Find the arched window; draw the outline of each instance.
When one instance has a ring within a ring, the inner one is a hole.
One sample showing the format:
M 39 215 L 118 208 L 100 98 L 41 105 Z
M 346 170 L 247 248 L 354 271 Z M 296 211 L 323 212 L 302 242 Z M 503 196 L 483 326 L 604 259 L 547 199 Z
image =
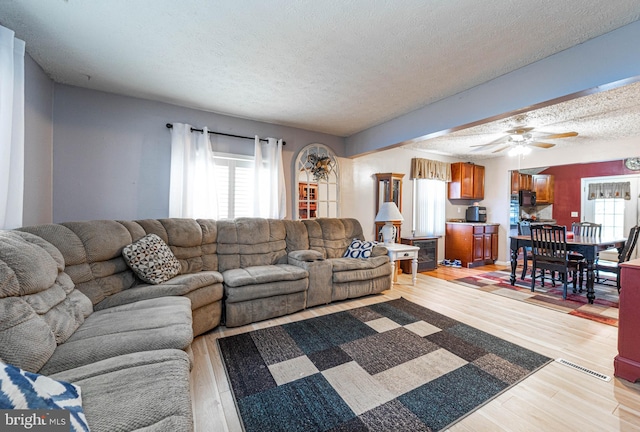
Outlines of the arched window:
M 313 143 L 301 149 L 296 160 L 296 180 L 295 219 L 312 219 L 320 217 L 339 217 L 339 167 L 337 159 L 332 150 L 323 144 Z

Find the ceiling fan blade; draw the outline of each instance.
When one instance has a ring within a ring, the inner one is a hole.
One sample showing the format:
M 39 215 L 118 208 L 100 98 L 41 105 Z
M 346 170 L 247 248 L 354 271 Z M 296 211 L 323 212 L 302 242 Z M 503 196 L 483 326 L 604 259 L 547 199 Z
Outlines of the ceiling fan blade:
M 546 148 L 544 149 L 550 148 L 555 146 L 556 144 L 540 142 L 532 142 L 528 144 L 528 145 L 541 148 Z
M 508 136 L 504 136 L 488 143 L 482 144 L 472 145 L 469 147 L 482 147 L 493 146 L 509 141 L 510 137 Z
M 507 146 L 503 146 L 493 151 L 492 153 L 497 153 L 502 151 L 511 147 L 511 145 L 505 145 Z
M 567 133 L 562 133 L 547 135 L 542 136 L 542 138 L 547 139 L 556 139 L 560 138 L 573 137 L 578 135 L 578 133 L 576 132 L 565 132 Z

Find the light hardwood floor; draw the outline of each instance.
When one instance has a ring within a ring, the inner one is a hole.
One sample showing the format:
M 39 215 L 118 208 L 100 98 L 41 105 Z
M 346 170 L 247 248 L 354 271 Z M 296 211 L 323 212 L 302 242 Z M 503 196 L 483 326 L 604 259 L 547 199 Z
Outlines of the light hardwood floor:
M 617 328 L 548 309 L 451 283 L 447 279 L 462 277 L 470 272 L 489 272 L 493 265 L 476 270 L 441 268 L 435 272 L 419 274 L 416 286 L 412 286 L 410 275 L 401 274 L 392 289 L 380 295 L 313 308 L 293 315 L 232 329 L 221 327 L 195 339 L 191 348 L 194 360 L 191 376 L 192 398 L 196 431 L 242 431 L 233 399 L 218 352 L 216 339 L 228 335 L 367 305 L 401 296 L 467 324 L 555 359 L 561 358 L 612 377 L 608 383 L 554 361 L 450 428 L 451 431 L 640 431 L 640 384 L 635 384 L 613 377 L 613 360 L 617 352 Z

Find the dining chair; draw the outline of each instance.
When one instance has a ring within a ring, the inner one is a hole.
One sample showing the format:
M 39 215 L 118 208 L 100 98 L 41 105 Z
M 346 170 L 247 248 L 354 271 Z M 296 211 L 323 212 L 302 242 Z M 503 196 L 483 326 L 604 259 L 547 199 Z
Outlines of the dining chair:
M 525 278 L 528 267 L 528 261 L 532 259 L 531 251 L 531 247 L 523 247 L 523 268 L 521 276 L 521 280 L 524 280 Z M 531 236 L 531 221 L 520 221 L 518 224 L 518 235 L 524 235 Z
M 601 237 L 602 225 L 594 222 L 582 221 L 584 222 L 573 222 L 571 227 L 574 235 L 585 237 Z M 586 264 L 585 257 L 580 253 L 571 251 L 569 255 L 569 260 L 579 262 L 580 264 L 578 270 L 578 282 L 579 292 L 582 292 L 584 276 L 586 269 Z
M 629 261 L 633 255 L 640 232 L 640 227 L 637 225 L 630 229 L 630 231 L 624 246 L 618 256 L 618 261 L 612 261 L 601 259 L 597 259 L 594 270 L 597 272 L 597 278 L 599 282 L 603 281 L 599 276 L 599 272 L 603 271 L 617 274 L 616 275 L 616 286 L 619 294 L 621 288 L 620 283 L 620 264 Z
M 541 286 L 544 286 L 544 270 L 548 270 L 553 273 L 557 272 L 562 275 L 563 287 L 563 299 L 566 299 L 567 293 L 568 276 L 571 274 L 573 278 L 573 288 L 575 293 L 576 287 L 576 278 L 578 269 L 580 262 L 569 260 L 569 254 L 567 249 L 566 234 L 566 226 L 550 225 L 535 225 L 531 227 L 532 253 L 532 260 L 531 291 L 535 292 L 535 280 L 539 277 L 541 278 Z M 536 274 L 538 270 L 542 270 L 540 276 Z

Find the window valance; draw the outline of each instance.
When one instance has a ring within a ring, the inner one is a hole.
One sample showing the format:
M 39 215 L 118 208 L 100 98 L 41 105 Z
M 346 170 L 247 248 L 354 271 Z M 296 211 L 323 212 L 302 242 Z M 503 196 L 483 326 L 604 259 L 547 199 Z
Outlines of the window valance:
M 413 158 L 411 162 L 411 173 L 410 175 L 412 179 L 434 179 L 449 182 L 451 181 L 451 164 L 447 162 L 443 162 L 420 158 Z
M 588 200 L 603 199 L 622 199 L 629 200 L 631 199 L 630 190 L 630 182 L 617 182 L 615 183 L 593 183 L 589 184 L 588 193 Z

